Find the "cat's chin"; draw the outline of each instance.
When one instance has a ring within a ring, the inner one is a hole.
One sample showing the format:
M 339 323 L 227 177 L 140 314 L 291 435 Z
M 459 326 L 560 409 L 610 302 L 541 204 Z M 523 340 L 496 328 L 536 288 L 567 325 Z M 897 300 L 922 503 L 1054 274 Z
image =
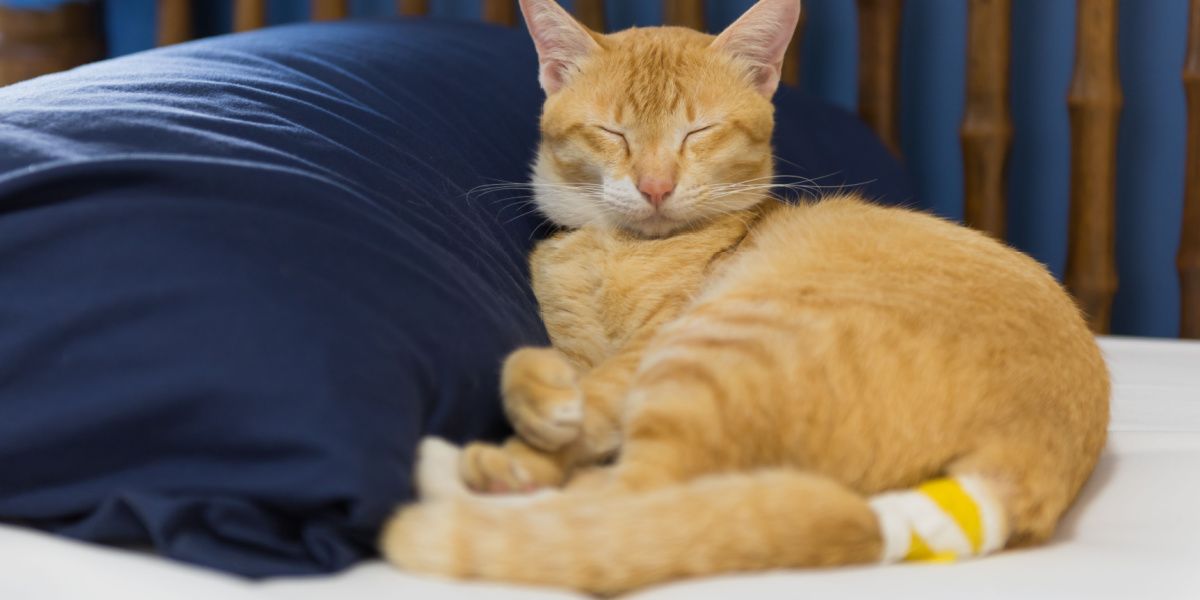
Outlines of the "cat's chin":
M 695 225 L 694 221 L 671 218 L 658 213 L 650 216 L 638 219 L 623 220 L 617 227 L 639 237 L 650 238 L 665 238 L 680 232 Z

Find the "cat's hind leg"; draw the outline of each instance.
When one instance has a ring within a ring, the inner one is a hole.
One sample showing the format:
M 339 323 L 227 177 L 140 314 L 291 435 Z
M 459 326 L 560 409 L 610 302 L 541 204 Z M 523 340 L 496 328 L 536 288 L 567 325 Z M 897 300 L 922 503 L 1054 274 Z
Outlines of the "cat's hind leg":
M 1097 426 L 1091 437 L 1073 440 L 1061 435 L 1051 442 L 1035 443 L 1012 436 L 980 444 L 976 449 L 951 463 L 946 469 L 947 475 L 959 479 L 975 479 L 986 487 L 1004 513 L 1006 538 L 1009 546 L 1024 546 L 1044 542 L 1054 533 L 1062 516 L 1072 504 L 1094 468 L 1105 439 L 1104 427 Z
M 790 339 L 796 336 L 781 333 L 781 320 L 740 310 L 740 306 L 725 302 L 711 309 L 702 306 L 663 328 L 643 356 L 624 400 L 622 447 L 611 482 L 626 490 L 646 490 L 717 473 L 780 466 L 808 469 L 803 454 L 792 447 L 795 440 L 803 437 L 806 418 L 787 413 L 788 406 L 816 406 L 821 395 L 828 393 L 819 374 L 820 361 L 812 359 Z M 795 365 L 788 369 L 780 367 L 785 362 Z

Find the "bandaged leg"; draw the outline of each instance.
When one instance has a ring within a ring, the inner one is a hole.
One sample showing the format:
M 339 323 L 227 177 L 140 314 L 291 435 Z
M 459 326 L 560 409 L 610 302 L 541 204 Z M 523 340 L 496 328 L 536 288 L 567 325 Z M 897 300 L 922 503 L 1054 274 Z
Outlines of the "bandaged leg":
M 944 562 L 991 553 L 1003 547 L 1008 534 L 1003 507 L 986 482 L 976 477 L 961 476 L 953 478 L 932 480 L 914 489 L 877 495 L 868 502 L 878 518 L 884 544 L 882 562 L 888 563 L 902 560 Z

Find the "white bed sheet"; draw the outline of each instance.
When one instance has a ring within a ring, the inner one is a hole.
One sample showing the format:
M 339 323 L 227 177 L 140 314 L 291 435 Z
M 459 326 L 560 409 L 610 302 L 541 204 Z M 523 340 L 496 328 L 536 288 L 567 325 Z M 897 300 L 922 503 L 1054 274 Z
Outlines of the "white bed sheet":
M 1115 380 L 1110 442 L 1092 479 L 1051 545 L 949 565 L 909 565 L 758 574 L 689 581 L 647 590 L 632 596 L 638 600 L 789 599 L 806 597 L 960 599 L 964 598 L 1079 599 L 1135 598 L 1200 599 L 1200 343 L 1111 338 L 1101 340 Z M 0 526 L 0 600 L 114 599 L 195 600 L 367 600 L 477 598 L 485 600 L 532 599 L 577 599 L 583 596 L 560 591 L 414 578 L 375 561 L 331 577 L 289 578 L 252 582 L 138 553 L 88 545 L 14 527 Z

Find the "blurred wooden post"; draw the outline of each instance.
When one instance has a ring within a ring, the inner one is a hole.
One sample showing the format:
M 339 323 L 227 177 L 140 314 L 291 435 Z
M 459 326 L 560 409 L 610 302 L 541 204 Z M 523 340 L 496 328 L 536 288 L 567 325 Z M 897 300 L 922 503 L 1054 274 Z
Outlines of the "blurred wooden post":
M 487 22 L 501 25 L 512 26 L 517 25 L 517 12 L 515 4 L 515 0 L 484 0 L 483 7 L 483 19 Z
M 687 27 L 701 31 L 706 31 L 706 23 L 704 5 L 704 0 L 664 0 L 663 9 L 664 21 L 666 25 Z
M 1118 284 L 1115 261 L 1115 218 L 1116 162 L 1118 123 L 1122 101 L 1117 62 L 1117 0 L 1078 0 L 1075 67 L 1068 100 L 1071 126 L 1071 170 L 1070 225 L 1066 284 L 1085 313 L 1091 328 L 1098 333 L 1108 333 L 1110 326 L 1112 302 Z
M 575 0 L 574 5 L 574 14 L 577 19 L 587 27 L 594 31 L 601 32 L 606 32 L 606 20 L 604 0 Z
M 1183 75 L 1187 96 L 1188 125 L 1187 130 L 1186 181 L 1181 240 L 1177 260 L 1181 290 L 1181 337 L 1200 339 L 1200 0 L 1192 0 L 1190 4 L 1189 33 L 1186 62 Z
M 234 0 L 233 11 L 233 30 L 239 32 L 252 30 L 264 27 L 266 24 L 266 0 Z
M 426 15 L 429 11 L 429 4 L 428 0 L 398 0 L 397 5 L 397 10 L 400 15 L 407 16 L 421 16 Z
M 1006 170 L 1013 132 L 1013 125 L 1009 107 L 1009 87 L 1011 35 L 1011 0 L 969 0 L 966 104 L 961 133 L 963 151 L 965 194 L 965 220 L 967 224 L 990 234 L 997 239 L 1004 240 L 1006 233 Z
M 900 155 L 899 116 L 899 48 L 903 6 L 903 0 L 858 0 L 859 44 L 859 116 L 870 125 L 895 154 Z
M 330 21 L 344 19 L 349 15 L 349 4 L 348 0 L 311 0 L 310 18 L 315 21 Z
M 786 52 L 782 70 L 782 82 L 787 85 L 798 86 L 800 79 L 800 53 L 802 45 L 807 13 L 807 6 L 802 5 L 802 10 L 793 35 Z
M 0 86 L 67 69 L 102 58 L 103 48 L 98 3 L 69 3 L 51 10 L 21 9 L 0 6 Z
M 164 46 L 179 43 L 191 39 L 192 35 L 191 0 L 157 0 L 157 45 Z

